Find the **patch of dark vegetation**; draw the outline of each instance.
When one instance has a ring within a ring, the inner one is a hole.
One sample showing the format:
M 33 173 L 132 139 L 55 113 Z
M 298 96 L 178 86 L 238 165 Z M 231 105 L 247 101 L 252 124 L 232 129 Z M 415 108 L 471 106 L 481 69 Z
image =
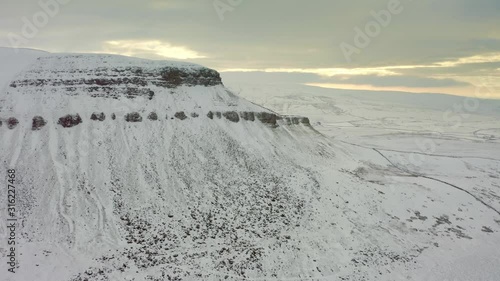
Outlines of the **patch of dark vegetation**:
M 62 117 L 58 119 L 58 124 L 64 127 L 64 128 L 68 128 L 76 126 L 82 123 L 83 122 L 82 119 L 79 114 L 75 114 L 73 115 L 69 114 L 67 115 Z
M 39 130 L 46 125 L 46 122 L 43 117 L 39 116 L 35 116 L 32 120 L 32 131 Z
M 103 112 L 99 113 L 94 112 L 94 114 L 93 112 L 90 119 L 96 121 L 104 121 L 106 118 L 105 114 Z
M 142 122 L 142 116 L 137 112 L 132 112 L 134 113 L 129 113 L 125 115 L 125 121 L 128 122 Z

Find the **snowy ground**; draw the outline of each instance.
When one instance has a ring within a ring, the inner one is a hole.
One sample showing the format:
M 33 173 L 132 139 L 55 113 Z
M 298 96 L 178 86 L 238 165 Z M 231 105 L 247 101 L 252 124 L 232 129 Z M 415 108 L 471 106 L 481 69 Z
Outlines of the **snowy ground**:
M 43 59 L 35 61 L 36 54 L 28 51 L 18 64 L 25 68 L 8 68 L 17 63 L 12 59 L 1 72 L 0 119 L 15 117 L 20 121 L 17 127 L 9 129 L 6 123 L 0 128 L 0 173 L 15 167 L 17 174 L 17 245 L 18 262 L 15 274 L 7 273 L 8 236 L 5 188 L 0 189 L 0 281 L 260 280 L 310 280 L 389 281 L 480 280 L 495 281 L 500 274 L 498 247 L 500 243 L 500 166 L 498 101 L 482 101 L 478 107 L 459 97 L 337 91 L 298 86 L 241 85 L 224 81 L 234 93 L 252 102 L 241 99 L 221 85 L 167 88 L 155 82 L 164 82 L 155 73 L 170 62 L 154 62 L 114 56 L 87 55 L 44 55 Z M 253 120 L 232 121 L 222 116 L 210 118 L 208 112 L 269 112 L 260 105 L 279 114 L 309 116 L 313 125 L 286 122 L 285 118 L 274 124 Z M 81 115 L 84 122 L 70 129 L 58 125 L 58 118 L 68 113 Z M 133 111 L 145 116 L 154 110 L 160 118 L 134 123 L 126 122 L 124 115 Z M 32 130 L 31 118 L 36 114 L 43 116 L 48 123 L 39 130 Z M 463 104 L 469 115 L 442 114 Z M 103 88 L 102 83 L 125 75 L 131 79 Z M 155 94 L 129 97 L 125 94 L 134 86 L 138 94 L 150 89 Z M 102 121 L 91 121 L 93 111 L 103 112 L 109 117 Z M 198 66 L 184 65 L 188 72 L 197 73 Z M 188 113 L 185 119 L 171 117 L 181 111 Z
M 499 232 L 488 234 L 489 229 L 499 228 L 500 219 L 500 100 L 483 100 L 442 95 L 360 92 L 291 85 L 262 85 L 224 81 L 227 86 L 242 97 L 282 114 L 298 114 L 308 116 L 316 130 L 342 144 L 349 150 L 353 158 L 363 161 L 370 168 L 361 170 L 359 174 L 362 179 L 378 183 L 384 195 L 384 208 L 417 233 L 436 224 L 437 228 L 430 233 L 441 233 L 450 240 L 437 237 L 433 239 L 440 246 L 427 248 L 418 259 L 421 268 L 412 270 L 407 274 L 414 280 L 500 280 L 500 253 L 496 250 L 500 244 Z M 423 197 L 420 193 L 425 190 L 431 192 Z M 416 234 L 411 240 L 418 239 Z M 445 218 L 444 223 L 438 218 Z

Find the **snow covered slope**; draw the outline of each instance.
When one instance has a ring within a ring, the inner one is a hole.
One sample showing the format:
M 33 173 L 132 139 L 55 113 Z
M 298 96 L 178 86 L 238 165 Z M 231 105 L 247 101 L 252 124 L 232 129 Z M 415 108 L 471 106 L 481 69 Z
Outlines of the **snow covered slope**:
M 419 217 L 423 221 L 431 221 L 444 215 L 453 219 L 448 222 L 467 229 L 474 216 L 464 220 L 465 206 L 498 212 L 500 208 L 500 127 L 500 100 L 491 100 L 442 95 L 327 89 L 297 85 L 280 85 L 236 83 L 222 76 L 227 86 L 245 98 L 283 114 L 303 114 L 309 116 L 314 127 L 321 133 L 350 148 L 352 157 L 363 161 L 370 166 L 382 159 L 390 165 L 383 169 L 363 169 L 359 174 L 362 178 L 384 185 L 389 194 L 403 196 L 391 204 L 391 208 L 405 206 L 410 214 L 417 210 L 426 209 L 424 217 L 403 215 L 404 210 L 399 211 L 397 217 L 413 223 L 415 217 Z M 493 249 L 499 243 L 498 235 L 491 235 L 480 237 L 470 236 L 471 244 L 458 240 L 448 249 L 443 249 L 443 240 L 437 237 L 432 238 L 440 247 L 426 249 L 419 257 L 419 269 L 408 274 L 410 280 L 497 280 L 499 275 L 500 254 Z M 449 192 L 446 200 L 439 199 L 429 192 L 435 190 Z M 460 192 L 470 198 L 458 207 L 452 202 L 461 197 Z M 487 218 L 484 223 L 498 225 L 500 220 L 496 214 L 489 223 Z M 439 202 L 439 208 L 431 208 L 429 202 Z M 408 192 L 403 187 L 409 183 L 413 188 Z M 489 228 L 486 224 L 482 230 L 489 234 Z
M 24 49 L 14 49 L 10 48 L 0 47 L 0 89 L 4 90 L 5 88 L 16 75 L 28 66 L 36 61 L 37 58 L 50 54 L 45 52 L 36 50 Z
M 0 249 L 2 280 L 80 281 L 88 280 L 427 280 L 425 270 L 443 255 L 457 254 L 470 248 L 486 247 L 484 241 L 498 242 L 499 216 L 493 201 L 489 208 L 466 193 L 434 181 L 424 182 L 396 167 L 374 150 L 364 150 L 335 141 L 317 132 L 305 117 L 280 115 L 236 96 L 223 85 L 217 72 L 197 65 L 173 62 L 152 61 L 109 55 L 49 54 L 39 58 L 14 77 L 0 94 L 0 117 L 3 121 L 0 131 L 0 174 L 15 168 L 17 177 L 18 256 L 19 264 L 15 274 L 7 273 L 6 263 L 8 231 L 2 223 Z M 7 221 L 6 202 L 2 201 L 0 221 Z

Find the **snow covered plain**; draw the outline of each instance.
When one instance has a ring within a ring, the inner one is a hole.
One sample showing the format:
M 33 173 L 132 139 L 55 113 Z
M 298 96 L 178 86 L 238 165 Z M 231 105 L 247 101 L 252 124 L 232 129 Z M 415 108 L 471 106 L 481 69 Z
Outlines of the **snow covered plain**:
M 431 235 L 436 247 L 426 248 L 418 258 L 419 267 L 410 271 L 408 280 L 500 280 L 500 261 L 498 229 L 500 221 L 500 100 L 477 99 L 445 95 L 358 91 L 331 89 L 294 85 L 245 83 L 225 79 L 226 86 L 242 97 L 282 114 L 298 114 L 308 116 L 315 129 L 349 151 L 349 155 L 361 163 L 362 168 L 353 173 L 361 179 L 378 184 L 384 198 L 381 207 L 387 215 L 394 216 L 395 221 L 390 224 L 401 224 L 405 239 L 412 241 L 422 235 Z M 467 235 L 470 231 L 476 232 L 479 236 Z M 479 219 L 484 226 L 475 225 Z M 401 236 L 402 232 L 390 231 Z
M 121 280 L 499 280 L 500 185 L 496 105 L 487 104 L 484 114 L 475 114 L 464 121 L 459 131 L 432 133 L 430 127 L 443 125 L 439 118 L 443 109 L 404 103 L 407 99 L 381 101 L 360 93 L 339 93 L 311 87 L 259 86 L 226 83 L 232 91 L 217 82 L 217 75 L 201 66 L 181 63 L 158 62 L 106 55 L 41 54 L 40 60 L 25 54 L 22 69 L 10 68 L 2 72 L 5 82 L 0 93 L 0 142 L 1 173 L 16 168 L 19 227 L 17 231 L 18 267 L 15 274 L 7 272 L 6 188 L 1 188 L 0 239 L 0 280 L 74 281 Z M 57 124 L 60 116 L 79 113 L 83 122 L 69 129 Z M 429 153 L 412 144 L 419 138 L 432 141 L 438 146 Z M 41 115 L 48 123 L 38 130 L 32 130 L 32 117 Z M 312 127 L 303 119 L 269 118 L 274 114 L 310 117 Z M 126 122 L 124 116 L 135 111 L 143 117 L 142 122 Z M 20 121 L 16 128 L 8 129 L 5 120 L 11 116 Z M 104 121 L 89 120 L 94 112 L 107 114 Z M 145 118 L 151 112 L 157 113 L 158 121 Z M 433 102 L 432 106 L 448 106 L 445 96 L 441 103 Z M 186 118 L 173 117 L 181 111 L 186 113 Z M 230 111 L 241 114 L 236 123 L 234 117 Z M 257 117 L 244 119 L 245 112 Z M 222 112 L 211 118 L 209 112 Z

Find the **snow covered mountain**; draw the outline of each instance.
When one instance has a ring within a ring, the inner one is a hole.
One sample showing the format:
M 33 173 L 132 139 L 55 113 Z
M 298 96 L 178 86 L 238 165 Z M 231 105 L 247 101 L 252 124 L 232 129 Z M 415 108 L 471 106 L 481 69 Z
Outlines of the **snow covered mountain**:
M 2 174 L 9 169 L 16 169 L 17 254 L 18 262 L 15 274 L 7 273 L 8 263 L 1 262 L 2 280 L 92 281 L 97 280 L 397 280 L 434 280 L 421 271 L 445 254 L 457 253 L 457 244 L 466 249 L 497 234 L 500 228 L 499 215 L 500 200 L 492 195 L 483 205 L 469 195 L 430 180 L 427 184 L 386 180 L 393 175 L 414 178 L 377 155 L 377 150 L 363 151 L 325 137 L 313 128 L 306 117 L 281 115 L 236 96 L 224 86 L 217 72 L 198 65 L 176 62 L 154 61 L 110 55 L 71 54 L 42 54 L 31 57 L 25 57 L 23 69 L 2 70 L 6 79 L 0 95 L 0 154 Z M 5 237 L 0 244 L 1 260 L 6 260 L 9 250 Z M 6 203 L 2 203 L 1 221 L 7 221 Z M 2 222 L 1 236 L 6 237 L 10 234 Z

